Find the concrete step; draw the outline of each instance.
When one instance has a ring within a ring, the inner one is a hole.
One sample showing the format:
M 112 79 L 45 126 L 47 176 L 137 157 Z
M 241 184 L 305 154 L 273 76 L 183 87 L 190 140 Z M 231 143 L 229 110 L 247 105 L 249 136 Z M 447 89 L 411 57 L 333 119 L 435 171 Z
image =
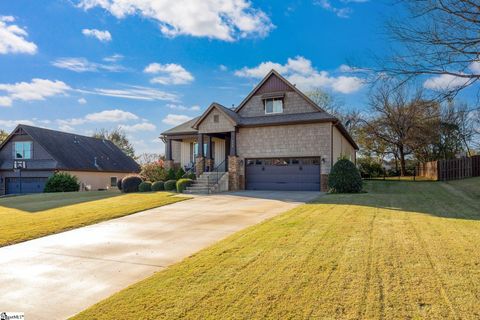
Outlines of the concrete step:
M 185 194 L 208 194 L 208 191 L 204 191 L 184 190 L 183 194 L 184 193 Z

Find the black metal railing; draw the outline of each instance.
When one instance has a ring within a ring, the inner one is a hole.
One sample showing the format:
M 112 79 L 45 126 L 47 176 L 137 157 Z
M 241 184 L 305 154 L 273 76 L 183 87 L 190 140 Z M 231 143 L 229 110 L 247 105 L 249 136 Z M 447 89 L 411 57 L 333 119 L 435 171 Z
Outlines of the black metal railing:
M 212 193 L 211 192 L 211 187 L 218 183 L 220 178 L 221 178 L 221 174 L 224 174 L 226 170 L 220 171 L 220 167 L 225 168 L 226 161 L 227 159 L 224 160 L 212 170 L 209 173 L 211 174 L 207 174 L 207 186 L 208 194 Z M 212 183 L 211 185 L 211 180 L 215 181 L 215 183 Z M 212 178 L 214 177 L 216 179 L 211 179 L 212 176 Z

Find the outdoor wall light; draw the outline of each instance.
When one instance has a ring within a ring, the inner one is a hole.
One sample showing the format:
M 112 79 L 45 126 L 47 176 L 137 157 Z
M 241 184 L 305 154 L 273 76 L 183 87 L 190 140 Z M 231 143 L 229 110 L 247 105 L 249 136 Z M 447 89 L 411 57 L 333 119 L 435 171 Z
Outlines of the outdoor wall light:
M 326 160 L 324 157 L 321 157 L 321 160 L 322 164 L 325 164 Z

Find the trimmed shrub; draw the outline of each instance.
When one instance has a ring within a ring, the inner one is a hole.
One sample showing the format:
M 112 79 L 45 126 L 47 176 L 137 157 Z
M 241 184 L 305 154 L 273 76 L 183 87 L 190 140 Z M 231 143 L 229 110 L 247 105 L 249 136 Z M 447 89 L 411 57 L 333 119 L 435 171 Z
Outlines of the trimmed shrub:
M 176 179 L 176 175 L 174 170 L 175 169 L 171 168 L 167 171 L 167 180 L 174 180 Z
M 138 192 L 139 190 L 139 186 L 143 181 L 141 177 L 137 175 L 129 175 L 131 176 L 127 176 L 122 179 L 122 191 L 123 193 L 127 193 Z
M 141 183 L 140 184 L 138 188 L 139 188 L 139 192 L 151 192 L 152 190 L 152 183 L 149 181 L 145 181 Z
M 363 182 L 359 171 L 352 162 L 346 159 L 339 159 L 335 164 L 332 170 L 329 175 L 328 180 L 328 184 L 330 192 L 339 193 L 358 193 L 362 191 L 362 186 Z
M 164 182 L 162 181 L 157 181 L 153 183 L 151 188 L 153 192 L 154 191 L 163 191 L 165 190 L 164 186 Z
M 122 179 L 118 179 L 117 182 L 117 186 L 118 190 L 120 190 L 121 192 L 122 188 Z
M 172 191 L 176 190 L 176 180 L 169 180 L 164 183 L 164 189 L 167 191 Z
M 45 193 L 64 192 L 72 192 L 79 191 L 80 188 L 80 184 L 77 177 L 72 175 L 68 173 L 56 173 L 48 179 L 45 186 L 44 191 Z
M 185 174 L 185 171 L 181 168 L 179 168 L 176 173 L 176 175 L 175 179 L 178 180 L 182 179 Z
M 196 176 L 195 173 L 190 173 L 187 177 L 187 178 L 192 180 L 196 180 Z
M 185 179 L 181 179 L 176 182 L 176 188 L 178 193 L 183 193 L 186 187 L 190 186 L 193 182 L 193 180 L 191 179 L 187 179 L 183 178 Z

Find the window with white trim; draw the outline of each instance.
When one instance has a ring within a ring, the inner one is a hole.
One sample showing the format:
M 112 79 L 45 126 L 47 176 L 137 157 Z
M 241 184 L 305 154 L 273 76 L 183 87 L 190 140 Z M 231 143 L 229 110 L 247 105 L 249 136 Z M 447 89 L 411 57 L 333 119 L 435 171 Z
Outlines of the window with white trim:
M 270 114 L 283 113 L 283 99 L 279 98 L 273 98 L 271 99 L 266 99 L 264 100 L 265 108 L 265 114 Z
M 32 142 L 30 141 L 16 141 L 18 142 L 14 142 L 14 148 L 13 152 L 14 154 L 14 159 L 31 159 L 32 151 Z

